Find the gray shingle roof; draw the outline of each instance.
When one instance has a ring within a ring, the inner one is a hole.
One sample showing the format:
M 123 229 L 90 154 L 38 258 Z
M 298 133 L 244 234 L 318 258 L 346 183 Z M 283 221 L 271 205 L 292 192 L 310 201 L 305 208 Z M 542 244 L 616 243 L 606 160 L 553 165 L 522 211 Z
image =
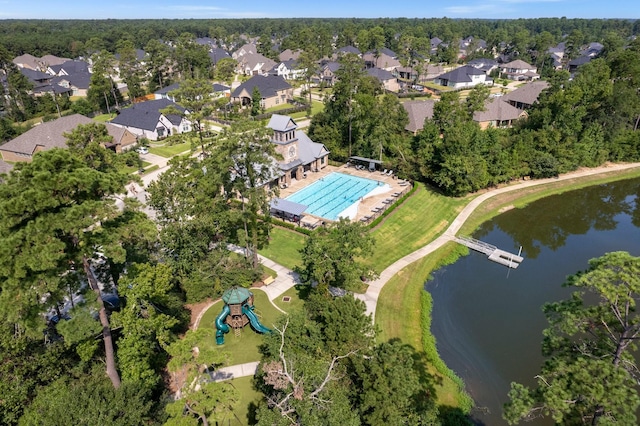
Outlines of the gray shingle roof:
M 473 120 L 479 122 L 513 120 L 518 119 L 521 115 L 524 112 L 499 98 L 491 98 L 484 103 L 485 109 L 484 111 L 476 111 L 473 115 Z
M 67 138 L 63 135 L 70 132 L 80 125 L 84 125 L 97 122 L 79 114 L 75 114 L 61 118 L 40 124 L 1 146 L 0 150 L 2 150 L 29 155 L 33 154 L 37 146 L 41 146 L 45 149 L 62 148 L 66 148 Z M 125 130 L 107 123 L 106 126 L 109 134 L 113 137 L 116 143 L 121 140 Z
M 297 125 L 294 120 L 290 117 L 285 115 L 273 114 L 271 117 L 267 127 L 272 129 L 276 131 L 283 132 L 290 130 L 296 129 Z
M 297 129 L 296 134 L 298 141 L 298 156 L 303 164 L 308 164 L 317 159 L 325 155 L 329 152 L 324 144 L 315 142 L 310 139 L 305 132 L 298 130 Z
M 34 70 L 27 68 L 20 68 L 20 72 L 26 77 L 33 82 L 36 83 L 47 80 L 49 80 L 53 77 L 49 74 L 48 74 L 35 70 Z
M 231 56 L 228 52 L 221 48 L 216 48 L 211 49 L 208 54 L 211 60 L 214 65 L 218 63 L 221 59 L 227 58 L 231 58 Z
M 370 68 L 366 70 L 366 73 L 370 76 L 374 77 L 381 81 L 391 80 L 395 78 L 391 72 L 380 68 L 377 68 L 373 67 L 375 68 Z
M 518 103 L 533 105 L 537 100 L 541 92 L 545 89 L 549 87 L 549 83 L 545 81 L 536 81 L 521 86 L 509 93 L 505 94 L 502 98 L 503 100 L 508 102 L 512 101 Z
M 415 132 L 423 128 L 425 119 L 429 119 L 433 118 L 433 114 L 434 106 L 436 101 L 432 100 L 422 100 L 420 101 L 410 101 L 402 103 L 402 105 L 408 114 L 409 122 L 405 128 L 407 131 Z
M 167 99 L 161 99 L 137 103 L 130 107 L 122 110 L 111 122 L 112 123 L 124 126 L 152 131 L 156 130 L 161 114 L 161 110 L 171 105 L 175 106 L 178 110 L 185 112 L 185 109 L 173 102 Z M 164 115 L 175 125 L 179 124 L 182 119 L 179 115 Z
M 454 82 L 472 82 L 470 75 L 484 75 L 485 73 L 481 70 L 478 69 L 471 66 L 462 66 L 451 71 L 443 74 L 442 74 L 436 78 L 441 79 L 445 79 Z
M 87 72 L 82 72 L 74 74 L 55 77 L 51 80 L 52 84 L 59 84 L 63 81 L 68 81 L 71 85 L 80 89 L 88 89 L 90 85 L 91 74 Z
M 89 69 L 88 63 L 84 61 L 74 60 L 70 60 L 72 61 L 67 61 L 59 65 L 52 65 L 48 67 L 57 74 L 63 69 L 67 74 L 88 73 Z
M 263 99 L 276 96 L 278 91 L 290 89 L 291 85 L 284 80 L 281 76 L 276 76 L 270 75 L 268 76 L 256 75 L 240 85 L 232 92 L 232 97 L 239 97 L 244 89 L 250 94 L 252 94 L 254 87 L 257 87 Z
M 349 46 L 345 46 L 338 49 L 337 49 L 336 53 L 352 53 L 358 55 L 362 54 L 361 53 L 361 51 L 355 47 L 350 45 Z

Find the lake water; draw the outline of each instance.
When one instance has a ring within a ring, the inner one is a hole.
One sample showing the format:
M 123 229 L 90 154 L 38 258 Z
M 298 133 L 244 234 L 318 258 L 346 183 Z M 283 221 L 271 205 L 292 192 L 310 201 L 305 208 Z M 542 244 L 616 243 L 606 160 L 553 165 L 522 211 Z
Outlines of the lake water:
M 487 260 L 485 255 L 473 252 L 451 265 L 433 273 L 433 279 L 424 286 L 433 295 L 433 313 L 432 330 L 437 340 L 438 351 L 445 363 L 465 381 L 467 389 L 477 404 L 473 414 L 479 424 L 504 425 L 501 414 L 512 381 L 533 385 L 543 359 L 541 353 L 542 331 L 548 325 L 540 307 L 546 302 L 566 299 L 572 291 L 561 286 L 567 276 L 588 267 L 588 260 L 612 251 L 626 251 L 640 257 L 640 178 L 587 188 L 541 199 L 522 209 L 510 210 L 484 225 L 472 236 L 516 254 L 522 245 L 523 262 L 515 271 Z

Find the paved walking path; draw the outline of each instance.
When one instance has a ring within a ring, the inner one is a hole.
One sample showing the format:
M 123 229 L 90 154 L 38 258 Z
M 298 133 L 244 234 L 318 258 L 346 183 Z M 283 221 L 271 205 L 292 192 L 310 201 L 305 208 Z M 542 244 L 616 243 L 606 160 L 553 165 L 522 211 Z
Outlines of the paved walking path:
M 521 189 L 575 178 L 640 167 L 640 163 L 631 163 L 629 164 L 617 164 L 573 172 L 554 178 L 526 181 L 489 191 L 477 197 L 464 207 L 443 234 L 428 244 L 398 260 L 383 271 L 377 280 L 370 282 L 366 292 L 355 296 L 365 302 L 367 308 L 366 313 L 371 315 L 375 319 L 376 306 L 381 290 L 388 281 L 406 266 L 426 256 L 453 239 L 464 223 L 478 206 L 486 200 L 497 195 Z
M 377 280 L 370 282 L 366 292 L 362 294 L 355 294 L 356 298 L 363 300 L 366 306 L 366 314 L 370 314 L 375 321 L 376 306 L 381 290 L 388 281 L 405 267 L 431 253 L 453 239 L 464 223 L 478 206 L 486 200 L 497 195 L 521 189 L 575 178 L 640 167 L 640 163 L 632 163 L 630 164 L 618 164 L 569 173 L 556 178 L 526 181 L 486 192 L 469 202 L 451 223 L 444 233 L 428 244 L 393 263 L 382 272 Z M 260 261 L 266 266 L 276 271 L 278 275 L 274 282 L 261 288 L 272 301 L 300 281 L 298 275 L 292 271 L 259 254 Z M 252 362 L 220 368 L 213 375 L 213 379 L 219 381 L 254 375 L 259 362 Z M 194 325 L 196 329 L 202 316 L 210 306 L 202 310 Z M 243 255 L 244 251 L 241 247 L 230 246 L 229 248 Z

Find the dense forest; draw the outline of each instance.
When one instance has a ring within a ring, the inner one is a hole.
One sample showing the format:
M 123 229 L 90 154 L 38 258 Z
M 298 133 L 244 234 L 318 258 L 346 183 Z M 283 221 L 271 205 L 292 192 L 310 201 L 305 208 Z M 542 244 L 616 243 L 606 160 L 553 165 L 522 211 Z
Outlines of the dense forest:
M 183 33 L 188 33 L 196 37 L 209 37 L 225 41 L 227 45 L 233 45 L 242 35 L 262 38 L 280 46 L 282 51 L 289 46 L 305 48 L 311 35 L 316 41 L 328 40 L 329 46 L 317 45 L 321 49 L 331 49 L 330 43 L 335 35 L 337 47 L 356 43 L 360 31 L 378 27 L 383 29 L 385 46 L 395 51 L 400 50 L 400 40 L 403 35 L 429 39 L 435 37 L 448 41 L 471 36 L 486 40 L 491 48 L 503 42 L 512 42 L 526 45 L 537 35 L 548 32 L 556 43 L 573 31 L 578 31 L 590 41 L 602 41 L 609 32 L 614 32 L 624 38 L 640 33 L 640 21 L 615 19 L 604 20 L 594 19 L 572 19 L 564 18 L 553 18 L 502 20 L 430 18 L 331 19 L 309 18 L 277 19 L 166 20 L 0 20 L 0 44 L 15 56 L 27 53 L 37 56 L 48 54 L 65 57 L 76 57 L 85 53 L 87 49 L 101 47 L 115 53 L 117 44 L 124 40 L 131 40 L 137 48 L 142 48 L 151 40 L 174 40 Z

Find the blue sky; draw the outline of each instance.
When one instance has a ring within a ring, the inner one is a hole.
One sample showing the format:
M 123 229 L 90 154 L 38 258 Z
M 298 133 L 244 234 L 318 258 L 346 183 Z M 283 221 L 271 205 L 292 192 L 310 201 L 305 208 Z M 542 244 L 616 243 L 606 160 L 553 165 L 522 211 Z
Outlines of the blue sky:
M 636 0 L 450 0 L 444 1 L 426 0 L 406 0 L 402 1 L 376 0 L 321 0 L 317 1 L 301 0 L 242 0 L 238 1 L 194 0 L 179 1 L 175 0 L 65 0 L 61 1 L 43 0 L 0 0 L 0 19 L 112 19 L 197 18 L 207 19 L 222 18 L 343 17 L 373 18 L 378 17 L 413 17 L 488 18 L 525 18 L 548 17 L 587 18 L 640 18 L 640 8 Z

